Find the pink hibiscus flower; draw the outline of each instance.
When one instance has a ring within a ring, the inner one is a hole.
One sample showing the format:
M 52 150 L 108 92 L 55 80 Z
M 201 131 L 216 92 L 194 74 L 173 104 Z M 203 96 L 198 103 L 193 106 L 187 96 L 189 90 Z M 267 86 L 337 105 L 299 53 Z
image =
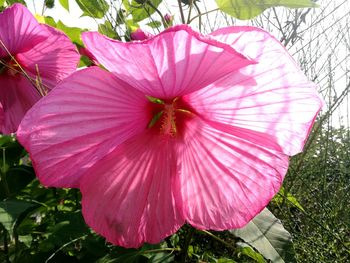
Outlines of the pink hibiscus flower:
M 145 41 L 125 43 L 113 40 L 94 32 L 83 33 L 83 39 L 87 48 L 110 72 L 94 67 L 77 72 L 59 84 L 54 90 L 31 109 L 19 127 L 18 138 L 30 154 L 39 179 L 45 186 L 66 187 L 80 187 L 82 194 L 82 209 L 86 222 L 96 231 L 115 244 L 127 247 L 138 247 L 145 242 L 156 243 L 175 232 L 186 222 L 199 229 L 223 230 L 242 227 L 264 208 L 279 189 L 288 167 L 288 157 L 301 151 L 322 103 L 313 83 L 309 82 L 281 44 L 268 33 L 254 27 L 230 27 L 216 31 L 209 36 L 202 36 L 184 25 L 171 28 Z
M 37 101 L 41 98 L 41 93 L 45 93 L 51 89 L 61 80 L 66 77 L 76 69 L 79 59 L 79 55 L 70 40 L 63 33 L 43 24 L 39 24 L 29 11 L 23 6 L 19 4 L 15 4 L 0 13 L 0 103 L 2 104 L 4 113 L 4 119 L 3 123 L 0 127 L 0 132 L 7 134 L 16 131 L 19 124 L 27 110 Z

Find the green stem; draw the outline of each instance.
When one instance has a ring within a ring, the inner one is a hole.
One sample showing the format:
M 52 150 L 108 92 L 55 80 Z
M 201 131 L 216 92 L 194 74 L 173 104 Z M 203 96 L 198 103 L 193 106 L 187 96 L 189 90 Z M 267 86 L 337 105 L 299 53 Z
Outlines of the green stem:
M 10 196 L 10 192 L 6 177 L 6 163 L 5 148 L 2 148 L 2 155 L 3 161 L 2 166 L 0 170 L 0 176 L 1 182 L 3 186 L 5 192 L 5 196 L 8 197 Z
M 227 246 L 228 247 L 233 249 L 236 250 L 236 247 L 229 243 L 228 243 L 222 239 L 216 236 L 210 232 L 205 230 L 202 230 L 198 231 L 204 233 L 208 235 L 214 239 Z
M 4 252 L 6 260 L 6 263 L 10 263 L 9 254 L 8 244 L 7 233 L 6 229 L 3 227 L 1 228 L 3 228 L 1 232 L 3 233 L 3 240 Z M 0 226 L 2 226 L 1 224 Z
M 204 15 L 208 14 L 212 12 L 218 11 L 221 9 L 217 8 L 216 9 L 210 10 L 206 12 L 202 13 L 199 14 L 195 16 L 191 19 L 190 19 L 189 23 L 190 23 L 197 18 L 199 18 Z
M 181 257 L 181 262 L 184 263 L 186 262 L 187 255 L 189 246 L 194 232 L 195 230 L 195 229 L 191 227 L 188 231 L 186 236 L 185 241 L 184 247 L 181 254 L 182 254 Z
M 151 1 L 147 1 L 146 3 L 155 10 L 155 11 L 160 17 L 164 26 L 164 27 L 168 24 L 165 20 L 165 19 L 162 14 L 157 7 L 153 5 Z

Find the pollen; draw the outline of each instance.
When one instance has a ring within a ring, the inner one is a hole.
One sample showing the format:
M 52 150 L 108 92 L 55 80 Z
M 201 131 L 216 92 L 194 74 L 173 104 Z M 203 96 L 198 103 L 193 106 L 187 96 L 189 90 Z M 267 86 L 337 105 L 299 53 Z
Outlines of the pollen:
M 171 104 L 165 104 L 164 107 L 162 122 L 160 130 L 161 134 L 173 136 L 175 136 L 177 132 L 176 121 L 175 111 L 174 102 Z
M 147 126 L 157 131 L 159 134 L 171 137 L 175 137 L 179 136 L 184 126 L 184 122 L 193 117 L 194 113 L 188 109 L 188 105 L 182 101 L 182 99 L 177 97 L 172 100 L 163 100 L 148 96 L 146 96 L 151 103 L 152 118 Z

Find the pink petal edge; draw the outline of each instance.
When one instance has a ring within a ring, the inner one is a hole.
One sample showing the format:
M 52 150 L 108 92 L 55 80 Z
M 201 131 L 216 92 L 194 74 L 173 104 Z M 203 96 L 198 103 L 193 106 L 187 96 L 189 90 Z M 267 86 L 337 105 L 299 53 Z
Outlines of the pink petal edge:
M 5 9 L 0 15 L 0 39 L 8 50 L 12 55 L 30 50 L 34 46 L 48 37 L 47 31 L 42 29 L 37 21 L 26 7 L 20 4 L 15 4 Z M 8 55 L 8 54 L 0 42 L 0 57 L 4 57 Z
M 113 244 L 125 247 L 139 247 L 145 242 L 154 244 L 158 243 L 166 237 L 176 232 L 184 223 L 179 207 L 181 204 L 176 203 L 172 187 L 174 179 L 177 175 L 176 154 L 171 140 L 163 140 L 151 133 L 147 132 L 125 142 L 91 168 L 81 182 L 80 187 L 82 194 L 82 211 L 86 222 L 95 231 L 103 236 Z
M 112 74 L 97 67 L 92 67 L 76 72 L 57 85 L 55 89 L 42 99 L 27 113 L 17 131 L 17 138 L 30 154 L 36 173 L 42 184 L 46 186 L 63 187 L 78 187 L 80 179 L 85 175 L 86 170 L 124 141 L 146 129 L 149 119 L 145 108 L 148 102 L 145 96 L 118 79 Z
M 253 143 L 245 141 L 240 138 L 221 131 L 198 118 L 195 118 L 191 121 L 187 122 L 183 145 L 179 146 L 179 166 L 180 172 L 175 185 L 175 191 L 179 192 L 184 216 L 188 223 L 195 227 L 200 229 L 223 230 L 242 227 L 246 224 L 265 207 L 274 195 L 278 192 L 288 168 L 288 156 L 259 146 Z
M 42 31 L 48 31 L 48 38 L 44 41 L 42 41 L 29 50 L 25 52 L 17 54 L 16 57 L 18 61 L 31 77 L 35 79 L 39 76 L 43 83 L 48 89 L 52 89 L 57 83 L 65 78 L 75 71 L 79 62 L 80 56 L 75 46 L 71 41 L 64 33 L 49 26 L 41 24 L 42 25 L 38 25 Z
M 212 38 L 203 36 L 196 32 L 186 25 L 181 25 L 170 28 L 151 38 L 140 42 L 130 42 L 126 43 L 110 39 L 96 32 L 84 32 L 81 36 L 86 47 L 96 58 L 100 63 L 123 80 L 144 93 L 144 94 L 163 99 L 170 99 L 187 94 L 204 87 L 218 79 L 247 65 L 255 62 L 246 58 L 236 51 L 231 47 Z
M 19 124 L 26 113 L 41 97 L 37 90 L 33 86 L 31 82 L 27 80 L 23 75 L 17 75 L 10 78 L 4 76 L 0 76 L 0 102 L 3 108 L 3 124 L 0 128 L 0 132 L 4 134 L 8 134 L 16 132 Z
M 257 64 L 249 65 L 203 89 L 186 96 L 185 100 L 206 119 L 222 124 L 226 124 L 226 133 L 230 130 L 233 135 L 238 135 L 242 138 L 268 148 L 283 152 L 289 155 L 294 155 L 302 150 L 313 123 L 323 104 L 322 100 L 316 91 L 314 83 L 308 81 L 295 62 L 280 43 L 265 31 L 251 27 L 230 27 L 216 31 L 211 35 L 219 40 L 232 45 L 238 51 L 256 60 Z

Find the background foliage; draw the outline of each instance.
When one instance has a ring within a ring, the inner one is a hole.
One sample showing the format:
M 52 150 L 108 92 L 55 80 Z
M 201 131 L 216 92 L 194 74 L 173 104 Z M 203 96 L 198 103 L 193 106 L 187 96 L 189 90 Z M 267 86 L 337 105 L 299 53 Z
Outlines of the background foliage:
M 317 83 L 326 101 L 327 107 L 319 117 L 303 153 L 291 158 L 291 165 L 282 189 L 270 203 L 269 210 L 265 210 L 242 230 L 219 232 L 196 230 L 187 225 L 158 245 L 146 245 L 139 249 L 125 249 L 110 245 L 86 226 L 81 215 L 80 194 L 77 189 L 63 189 L 45 188 L 38 183 L 26 153 L 13 136 L 0 136 L 0 262 L 17 262 L 21 263 L 44 262 L 95 262 L 99 263 L 130 262 L 268 262 L 350 262 L 350 155 L 349 102 L 350 8 L 349 1 L 316 1 L 320 7 L 316 9 L 286 9 L 275 7 L 280 5 L 292 7 L 315 6 L 312 1 L 216 1 L 222 11 L 205 1 L 120 0 L 116 1 L 98 0 L 45 0 L 36 6 L 38 20 L 64 31 L 79 48 L 83 47 L 80 34 L 85 28 L 78 25 L 72 27 L 45 14 L 58 5 L 70 11 L 71 5 L 76 3 L 84 16 L 91 17 L 100 32 L 114 39 L 129 41 L 131 32 L 140 27 L 156 33 L 173 24 L 187 22 L 205 34 L 219 27 L 243 23 L 235 18 L 247 19 L 259 14 L 256 18 L 244 23 L 264 28 L 280 39 L 311 79 Z M 0 9 L 15 2 L 27 3 L 23 1 L 0 0 Z M 79 66 L 91 65 L 91 61 L 83 55 Z M 164 19 L 167 13 L 173 15 L 173 20 Z M 298 2 L 298 6 L 291 6 L 292 2 Z M 256 3 L 264 3 L 257 7 Z

